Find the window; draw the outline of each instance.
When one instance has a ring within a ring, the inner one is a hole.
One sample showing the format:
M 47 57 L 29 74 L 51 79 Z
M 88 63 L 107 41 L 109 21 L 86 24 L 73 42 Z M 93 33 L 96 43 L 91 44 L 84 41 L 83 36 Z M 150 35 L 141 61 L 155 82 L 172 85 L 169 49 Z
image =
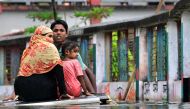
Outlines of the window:
M 167 58 L 167 35 L 164 24 L 156 27 L 151 27 L 148 29 L 147 36 L 148 40 L 147 38 L 148 55 L 148 73 L 147 80 L 149 81 L 166 80 L 167 78 L 167 63 L 168 65 Z
M 127 30 L 121 31 L 114 31 L 110 34 L 111 36 L 110 41 L 111 39 L 110 46 L 110 63 L 107 62 L 108 65 L 107 66 L 110 64 L 110 73 L 109 75 L 109 70 L 107 70 L 108 74 L 108 77 L 110 74 L 111 81 L 128 81 L 129 78 L 135 70 L 135 60 L 134 51 L 135 43 L 134 38 L 135 34 L 134 33 L 134 29 L 132 28 Z

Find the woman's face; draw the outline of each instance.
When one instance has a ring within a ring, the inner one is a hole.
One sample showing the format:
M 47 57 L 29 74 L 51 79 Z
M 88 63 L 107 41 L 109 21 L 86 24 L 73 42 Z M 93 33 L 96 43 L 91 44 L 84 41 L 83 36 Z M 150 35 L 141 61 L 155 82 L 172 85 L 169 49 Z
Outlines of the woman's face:
M 51 32 L 44 35 L 45 36 L 47 41 L 53 43 L 54 42 L 53 37 L 53 32 Z

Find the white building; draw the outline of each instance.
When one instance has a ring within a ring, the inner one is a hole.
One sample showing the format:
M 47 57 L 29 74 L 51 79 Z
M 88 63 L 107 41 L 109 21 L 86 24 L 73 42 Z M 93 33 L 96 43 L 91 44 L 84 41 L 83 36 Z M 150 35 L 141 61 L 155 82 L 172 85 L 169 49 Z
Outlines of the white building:
M 23 30 L 24 28 L 36 25 L 44 24 L 43 22 L 35 21 L 26 17 L 30 11 L 38 11 L 51 10 L 51 0 L 0 0 L 0 7 L 2 11 L 0 14 L 0 24 L 4 27 L 0 29 L 0 35 L 7 34 L 7 33 L 19 30 Z M 115 7 L 114 11 L 111 16 L 106 19 L 103 19 L 102 22 L 108 22 L 113 21 L 124 20 L 129 19 L 129 20 L 133 19 L 137 19 L 147 17 L 156 14 L 155 10 L 159 2 L 159 0 L 101 0 L 100 3 L 101 6 L 110 6 Z M 84 26 L 84 22 L 83 22 L 78 18 L 74 17 L 74 11 L 78 11 L 81 10 L 86 11 L 89 9 L 90 5 L 87 1 L 88 0 L 54 0 L 57 4 L 58 10 L 57 8 L 57 12 L 60 17 L 68 22 L 70 28 L 77 25 L 78 26 Z M 169 6 L 173 6 L 179 0 L 165 0 L 162 11 L 166 10 Z M 40 8 L 41 9 L 36 9 L 36 8 Z M 51 24 L 46 24 L 49 25 Z

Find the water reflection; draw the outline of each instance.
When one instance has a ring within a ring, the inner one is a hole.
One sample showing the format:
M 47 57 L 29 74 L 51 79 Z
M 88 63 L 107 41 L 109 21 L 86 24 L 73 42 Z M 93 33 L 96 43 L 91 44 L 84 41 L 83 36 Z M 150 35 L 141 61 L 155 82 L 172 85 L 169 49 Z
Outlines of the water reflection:
M 176 104 L 149 104 L 139 103 L 137 104 L 120 104 L 104 105 L 95 105 L 91 104 L 83 105 L 76 105 L 60 106 L 3 106 L 1 107 L 0 105 L 0 108 L 13 109 L 190 109 L 190 103 Z

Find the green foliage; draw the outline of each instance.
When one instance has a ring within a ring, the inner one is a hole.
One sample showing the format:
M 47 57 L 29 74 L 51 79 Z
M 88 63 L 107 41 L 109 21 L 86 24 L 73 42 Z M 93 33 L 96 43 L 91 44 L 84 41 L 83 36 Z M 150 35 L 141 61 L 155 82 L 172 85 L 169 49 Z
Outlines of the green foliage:
M 89 48 L 88 55 L 89 53 L 89 59 L 92 60 L 93 58 L 93 48 Z
M 46 24 L 52 20 L 54 19 L 54 15 L 53 12 L 48 11 L 44 11 L 42 12 L 31 12 L 26 16 L 29 18 L 33 19 L 35 22 L 36 19 L 40 21 L 47 23 Z M 58 19 L 60 19 L 59 17 Z
M 117 32 L 113 32 L 112 35 L 112 80 L 117 81 L 119 77 L 119 73 L 118 62 L 118 42 L 117 44 L 118 37 Z
M 29 12 L 27 16 L 25 17 L 33 19 L 34 21 L 37 20 L 42 21 L 40 22 L 45 22 L 46 24 L 52 20 L 54 20 L 54 16 L 53 12 L 48 11 L 45 11 L 41 12 Z M 29 27 L 25 29 L 25 33 L 23 34 L 27 35 L 31 35 L 30 34 L 34 33 L 35 30 L 37 26 L 31 26 L 33 27 Z M 57 19 L 60 19 L 60 17 L 57 17 Z
M 110 7 L 94 7 L 88 11 L 80 12 L 82 11 L 75 11 L 74 14 L 75 17 L 79 17 L 86 22 L 86 20 L 93 18 L 99 19 L 104 18 L 106 18 L 111 15 L 114 9 Z
M 26 28 L 24 34 L 27 36 L 33 33 L 34 33 L 34 32 L 37 27 L 38 26 L 34 26 Z

